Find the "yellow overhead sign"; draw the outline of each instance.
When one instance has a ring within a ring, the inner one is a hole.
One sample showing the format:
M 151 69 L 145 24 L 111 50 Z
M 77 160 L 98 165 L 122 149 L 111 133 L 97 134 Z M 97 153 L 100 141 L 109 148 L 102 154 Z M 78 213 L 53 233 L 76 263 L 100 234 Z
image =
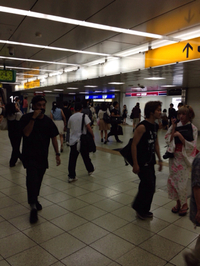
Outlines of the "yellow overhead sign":
M 33 81 L 24 83 L 24 89 L 29 89 L 37 87 L 40 87 L 40 80 L 37 80 Z
M 159 48 L 148 51 L 145 55 L 145 68 L 153 67 L 161 65 L 165 65 L 174 63 L 179 62 L 196 59 L 200 59 L 200 38 L 197 38 L 193 39 L 177 43 L 169 45 Z

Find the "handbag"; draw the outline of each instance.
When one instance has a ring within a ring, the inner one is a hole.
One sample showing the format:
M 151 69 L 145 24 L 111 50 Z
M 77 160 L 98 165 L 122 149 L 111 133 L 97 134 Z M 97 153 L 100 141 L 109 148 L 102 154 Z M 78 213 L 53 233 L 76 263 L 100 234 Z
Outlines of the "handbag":
M 133 161 L 131 149 L 133 138 L 131 138 L 126 146 L 120 150 L 119 149 L 120 154 L 124 157 L 125 161 L 128 162 L 132 167 L 133 165 Z
M 81 129 L 82 135 L 81 133 L 80 140 L 81 144 L 80 151 L 81 151 L 85 150 L 83 151 L 94 152 L 92 153 L 96 152 L 96 146 L 93 138 L 89 131 L 86 132 L 88 133 L 84 134 L 83 135 L 83 130 L 84 122 L 85 114 L 83 114 L 82 119 L 82 124 Z
M 111 122 L 111 118 L 107 113 L 107 111 L 106 111 L 103 116 L 103 119 L 105 123 L 110 124 Z

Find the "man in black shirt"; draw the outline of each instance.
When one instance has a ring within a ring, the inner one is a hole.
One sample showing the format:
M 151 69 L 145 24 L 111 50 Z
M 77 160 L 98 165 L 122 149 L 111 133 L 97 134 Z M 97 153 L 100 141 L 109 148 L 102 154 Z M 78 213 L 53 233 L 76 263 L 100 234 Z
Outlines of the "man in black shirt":
M 116 140 L 118 143 L 122 143 L 121 139 L 120 141 L 118 137 L 118 133 L 117 131 L 118 127 L 119 127 L 117 123 L 115 122 L 116 123 L 112 123 L 111 131 L 108 133 L 108 137 L 106 138 L 108 138 L 112 135 L 114 135 Z M 111 111 L 111 117 L 120 117 L 119 108 L 119 104 L 117 101 L 113 103 L 114 108 Z
M 170 107 L 168 110 L 168 118 L 170 121 L 169 120 L 169 125 L 170 127 L 172 123 L 171 120 L 172 118 L 176 118 L 177 117 L 177 113 L 175 109 L 172 107 L 174 106 L 171 102 Z
M 159 145 L 157 136 L 158 126 L 155 122 L 155 120 L 160 118 L 161 114 L 161 102 L 157 101 L 152 101 L 146 103 L 144 112 L 146 119 L 140 123 L 138 125 L 135 130 L 132 145 L 133 168 L 133 172 L 139 176 L 140 180 L 139 188 L 138 193 L 131 207 L 136 211 L 137 215 L 140 219 L 150 218 L 153 217 L 153 213 L 150 212 L 151 205 L 155 189 L 156 176 L 155 175 L 154 164 L 156 163 L 155 156 L 155 152 L 158 156 L 159 170 L 160 172 L 162 169 L 162 162 L 160 154 Z
M 48 117 L 44 115 L 46 103 L 46 99 L 42 96 L 38 95 L 32 99 L 32 104 L 34 112 L 26 114 L 20 120 L 23 137 L 22 158 L 24 167 L 26 168 L 27 175 L 26 180 L 28 199 L 31 208 L 30 217 L 30 223 L 34 223 L 38 221 L 37 211 L 42 209 L 42 205 L 38 202 L 38 198 L 41 185 L 43 177 L 48 166 L 48 150 L 50 142 L 50 138 L 52 139 L 52 143 L 56 154 L 56 162 L 58 166 L 60 163 L 60 155 L 58 152 L 58 145 L 56 137 L 59 133 L 53 121 Z

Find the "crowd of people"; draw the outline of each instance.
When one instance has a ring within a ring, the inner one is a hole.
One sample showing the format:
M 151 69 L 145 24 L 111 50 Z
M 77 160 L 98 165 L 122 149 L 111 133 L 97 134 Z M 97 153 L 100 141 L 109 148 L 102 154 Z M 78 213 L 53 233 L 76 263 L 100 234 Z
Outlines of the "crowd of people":
M 109 137 L 114 136 L 117 142 L 122 143 L 119 139 L 121 124 L 126 122 L 128 111 L 126 105 L 123 106 L 122 115 L 120 115 L 119 107 L 119 103 L 114 101 L 112 105 L 103 104 L 94 107 L 86 101 L 73 103 L 71 102 L 64 102 L 64 107 L 60 108 L 56 102 L 53 102 L 50 117 L 45 115 L 46 105 L 46 99 L 42 96 L 35 96 L 32 100 L 32 111 L 27 113 L 28 104 L 25 101 L 23 107 L 24 115 L 20 109 L 18 98 L 15 103 L 1 104 L 1 109 L 4 110 L 4 115 L 7 119 L 8 127 L 8 134 L 12 148 L 12 152 L 9 164 L 13 168 L 19 158 L 26 169 L 26 179 L 28 198 L 28 202 L 31 208 L 30 215 L 30 223 L 35 223 L 38 219 L 37 212 L 43 208 L 38 199 L 43 177 L 48 166 L 48 150 L 51 138 L 55 153 L 56 164 L 60 165 L 61 162 L 57 137 L 59 134 L 60 142 L 60 152 L 63 152 L 63 146 L 64 140 L 70 148 L 68 167 L 68 183 L 77 181 L 76 170 L 76 161 L 80 152 L 88 174 L 90 175 L 96 170 L 90 158 L 88 147 L 83 147 L 80 140 L 82 135 L 86 135 L 88 131 L 94 140 L 93 125 L 98 121 L 101 141 L 105 144 L 109 141 Z M 162 171 L 162 162 L 159 145 L 158 136 L 159 123 L 155 123 L 162 118 L 162 125 L 167 131 L 165 135 L 167 150 L 163 158 L 169 160 L 169 176 L 167 181 L 168 197 L 176 202 L 175 206 L 171 210 L 172 212 L 181 216 L 186 216 L 188 209 L 187 198 L 188 180 L 192 166 L 192 193 L 190 211 L 190 217 L 193 223 L 200 227 L 200 156 L 198 153 L 197 146 L 198 128 L 191 122 L 195 116 L 193 108 L 191 106 L 180 103 L 177 112 L 171 103 L 167 113 L 165 108 L 161 113 L 162 102 L 156 101 L 151 101 L 146 103 L 144 110 L 145 119 L 141 122 L 141 112 L 139 103 L 133 108 L 130 116 L 133 120 L 134 134 L 131 146 L 131 150 L 133 163 L 133 172 L 138 175 L 140 182 L 137 194 L 132 204 L 132 208 L 136 211 L 137 217 L 143 220 L 154 216 L 151 211 L 151 205 L 155 191 L 156 183 L 156 179 L 154 166 L 156 163 L 156 154 L 158 159 L 159 171 Z M 185 254 L 185 259 L 189 265 L 190 261 L 199 259 L 198 252 L 200 239 L 198 239 L 196 249 L 191 253 Z M 20 148 L 21 138 L 23 138 L 22 149 L 20 153 Z

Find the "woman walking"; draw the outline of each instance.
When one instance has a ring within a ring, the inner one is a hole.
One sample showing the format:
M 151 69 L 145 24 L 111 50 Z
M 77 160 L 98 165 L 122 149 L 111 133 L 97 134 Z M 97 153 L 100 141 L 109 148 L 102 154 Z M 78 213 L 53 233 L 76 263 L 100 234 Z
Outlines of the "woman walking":
M 66 119 L 62 109 L 58 108 L 57 103 L 54 101 L 52 104 L 52 109 L 50 115 L 51 118 L 54 122 L 58 129 L 60 138 L 61 147 L 60 152 L 63 152 L 63 136 L 66 126 Z
M 106 123 L 105 122 L 103 119 L 104 113 L 107 113 L 109 117 L 110 116 L 110 112 L 107 108 L 106 104 L 102 102 L 101 107 L 98 113 L 99 123 L 99 128 L 101 136 L 101 142 L 103 142 L 103 132 L 105 135 L 105 139 L 104 143 L 105 145 L 108 141 L 107 136 L 108 138 L 107 130 L 110 130 L 110 124 Z

